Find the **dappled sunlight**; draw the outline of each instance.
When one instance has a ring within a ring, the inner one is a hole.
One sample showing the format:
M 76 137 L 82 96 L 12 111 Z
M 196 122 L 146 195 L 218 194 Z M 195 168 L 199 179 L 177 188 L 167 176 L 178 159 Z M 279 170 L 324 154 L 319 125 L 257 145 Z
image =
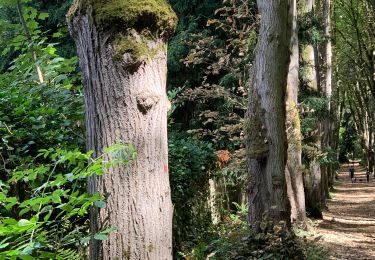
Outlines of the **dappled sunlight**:
M 320 236 L 319 242 L 324 244 L 337 254 L 333 259 L 375 259 L 375 181 L 372 177 L 369 183 L 366 182 L 366 176 L 362 169 L 357 166 L 355 176 L 357 179 L 357 183 L 352 183 L 349 177 L 348 171 L 345 171 L 346 167 L 339 173 L 339 180 L 342 184 L 335 188 L 331 195 L 333 198 L 327 201 L 328 208 L 324 213 L 323 220 L 319 221 L 317 232 Z

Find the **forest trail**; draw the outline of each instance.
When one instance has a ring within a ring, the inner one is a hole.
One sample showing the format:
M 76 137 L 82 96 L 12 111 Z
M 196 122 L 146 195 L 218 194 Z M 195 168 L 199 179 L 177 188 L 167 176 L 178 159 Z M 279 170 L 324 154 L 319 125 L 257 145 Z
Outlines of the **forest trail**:
M 365 169 L 358 166 L 355 167 L 355 171 L 356 183 L 351 183 L 349 175 L 349 168 L 347 165 L 341 167 L 339 174 L 339 180 L 334 192 L 332 192 L 332 198 L 327 201 L 328 208 L 324 213 L 323 219 L 319 224 L 316 231 L 317 237 L 321 236 L 319 242 L 328 247 L 333 254 L 332 259 L 370 259 L 375 259 L 375 181 L 374 176 L 370 176 L 370 183 L 366 183 Z

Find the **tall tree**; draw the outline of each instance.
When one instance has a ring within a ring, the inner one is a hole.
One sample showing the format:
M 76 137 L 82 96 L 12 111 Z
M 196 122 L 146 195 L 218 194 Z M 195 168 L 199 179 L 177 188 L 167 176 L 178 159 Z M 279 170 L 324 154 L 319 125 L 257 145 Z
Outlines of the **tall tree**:
M 80 61 L 85 89 L 87 149 L 94 150 L 94 156 L 98 156 L 104 148 L 116 143 L 133 144 L 137 152 L 137 157 L 131 163 L 107 170 L 102 177 L 92 177 L 89 182 L 89 192 L 103 192 L 107 201 L 107 207 L 103 209 L 93 208 L 91 218 L 91 231 L 92 235 L 108 225 L 116 227 L 118 232 L 110 233 L 108 240 L 102 241 L 92 239 L 90 246 L 90 259 L 172 259 L 172 216 L 173 212 L 169 182 L 167 140 L 167 112 L 169 104 L 166 94 L 166 41 L 175 29 L 177 18 L 166 0 L 77 0 L 72 6 L 67 16 L 70 32 L 75 41 Z
M 304 188 L 302 170 L 302 160 L 301 137 L 300 120 L 298 108 L 299 70 L 299 52 L 298 39 L 297 16 L 297 0 L 291 0 L 290 8 L 291 30 L 291 42 L 290 46 L 291 52 L 288 77 L 287 82 L 286 109 L 287 120 L 286 124 L 288 144 L 288 157 L 285 171 L 287 184 L 287 191 L 291 206 L 291 218 L 292 222 L 300 222 L 304 224 L 306 217 Z
M 349 1 L 345 1 L 339 0 L 337 5 L 335 5 L 335 31 L 337 32 L 336 43 L 338 51 L 336 51 L 338 72 L 337 75 L 339 81 L 345 82 L 346 92 L 350 95 L 347 100 L 350 100 L 350 109 L 357 113 L 353 115 L 356 119 L 355 122 L 358 132 L 362 139 L 362 145 L 364 149 L 364 162 L 373 172 L 374 166 L 374 130 L 375 112 L 374 108 L 375 92 L 375 72 L 373 51 L 375 44 L 374 39 L 375 39 L 373 23 L 375 14 L 370 5 L 370 1 L 353 0 Z
M 319 159 L 313 156 L 309 164 L 309 170 L 305 177 L 305 189 L 306 207 L 312 217 L 322 217 L 321 207 L 321 198 L 322 180 Z M 305 74 L 305 80 L 309 91 L 318 93 L 318 86 L 319 86 L 316 61 L 317 57 L 316 46 L 312 43 L 312 39 L 308 39 L 306 44 L 302 45 L 301 56 L 303 62 Z M 300 9 L 299 11 L 301 16 L 310 17 L 314 15 L 313 13 L 315 1 L 313 0 L 304 0 L 300 2 Z M 311 135 L 311 142 L 310 146 L 315 150 L 320 150 L 321 146 L 320 133 L 320 127 L 318 123 L 315 130 Z
M 249 191 L 249 222 L 254 225 L 261 220 L 265 213 L 275 221 L 282 220 L 290 222 L 290 205 L 287 195 L 285 177 L 287 142 L 285 127 L 286 123 L 285 100 L 289 59 L 290 33 L 288 18 L 288 0 L 275 1 L 259 0 L 257 2 L 261 18 L 260 28 L 253 80 L 249 93 L 249 100 L 246 127 L 247 163 L 250 176 Z
M 331 33 L 331 0 L 319 0 L 317 5 L 319 6 L 318 10 L 319 14 L 323 16 L 323 22 L 324 40 L 320 43 L 318 47 L 319 54 L 319 73 L 320 83 L 319 90 L 321 94 L 326 100 L 326 109 L 327 115 L 330 115 L 331 111 L 332 80 L 332 56 Z M 330 116 L 326 116 L 321 122 L 321 128 L 320 126 L 321 136 L 321 146 L 323 150 L 328 151 L 330 146 L 331 138 L 331 128 L 332 126 Z M 322 184 L 321 193 L 322 205 L 326 204 L 325 203 L 325 199 L 329 197 L 329 177 L 331 172 L 329 163 L 320 164 L 322 180 Z

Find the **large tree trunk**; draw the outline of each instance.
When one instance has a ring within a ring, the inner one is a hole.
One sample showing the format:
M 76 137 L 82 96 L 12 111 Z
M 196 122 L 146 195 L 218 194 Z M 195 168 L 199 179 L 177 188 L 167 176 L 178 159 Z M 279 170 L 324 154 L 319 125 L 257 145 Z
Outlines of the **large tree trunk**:
M 321 173 L 320 164 L 317 159 L 312 159 L 309 166 L 309 170 L 305 177 L 305 188 L 306 208 L 310 215 L 314 217 L 322 217 L 321 207 L 322 209 L 321 201 L 322 178 Z M 306 77 L 308 86 L 310 90 L 318 92 L 318 79 L 316 61 L 316 52 L 314 47 L 312 44 L 308 44 L 302 47 L 302 59 L 305 65 Z M 302 16 L 313 11 L 314 4 L 314 0 L 302 0 L 300 7 L 301 8 L 300 12 Z M 320 127 L 318 124 L 317 127 L 316 136 L 314 137 L 312 142 L 317 149 L 320 149 L 321 145 L 320 142 Z
M 287 121 L 286 125 L 288 142 L 288 153 L 287 166 L 285 170 L 288 196 L 291 204 L 291 221 L 294 222 L 304 224 L 306 216 L 305 207 L 305 198 L 303 182 L 301 152 L 302 154 L 301 143 L 301 135 L 299 111 L 297 106 L 298 102 L 299 78 L 299 52 L 298 39 L 297 16 L 297 0 L 291 0 L 290 11 L 290 18 L 292 19 L 291 42 L 291 53 L 287 83 L 286 108 Z
M 246 126 L 247 146 L 247 163 L 250 176 L 249 193 L 249 221 L 252 225 L 260 222 L 265 214 L 275 221 L 290 221 L 290 206 L 287 195 L 285 179 L 285 174 L 287 143 L 285 127 L 286 122 L 285 107 L 285 98 L 289 59 L 290 32 L 288 21 L 288 0 L 275 1 L 259 0 L 257 2 L 261 17 L 260 34 L 258 43 L 253 83 L 250 89 L 248 110 Z
M 76 42 L 85 89 L 87 141 L 87 150 L 94 150 L 94 156 L 99 156 L 105 147 L 118 143 L 131 144 L 135 146 L 137 158 L 127 164 L 108 169 L 103 176 L 93 176 L 89 181 L 89 189 L 91 193 L 100 192 L 106 197 L 107 207 L 103 209 L 93 208 L 91 216 L 91 235 L 108 226 L 117 228 L 116 232 L 110 234 L 108 239 L 104 241 L 92 240 L 90 244 L 90 259 L 172 259 L 172 218 L 173 210 L 169 182 L 167 140 L 167 111 L 169 104 L 166 95 L 166 44 L 160 33 L 173 27 L 157 28 L 163 21 L 163 15 L 170 15 L 171 22 L 176 20 L 174 13 L 165 1 L 159 1 L 166 13 L 151 14 L 141 9 L 149 2 L 143 0 L 141 6 L 132 8 L 139 8 L 133 21 L 125 20 L 133 14 L 128 3 L 122 2 L 117 5 L 110 1 L 76 1 L 68 15 L 68 21 L 71 34 Z M 126 18 L 120 17 L 115 11 L 111 12 L 111 7 L 127 15 Z M 149 38 L 142 34 L 145 28 L 154 36 Z M 105 10 L 111 14 L 106 17 L 102 10 Z

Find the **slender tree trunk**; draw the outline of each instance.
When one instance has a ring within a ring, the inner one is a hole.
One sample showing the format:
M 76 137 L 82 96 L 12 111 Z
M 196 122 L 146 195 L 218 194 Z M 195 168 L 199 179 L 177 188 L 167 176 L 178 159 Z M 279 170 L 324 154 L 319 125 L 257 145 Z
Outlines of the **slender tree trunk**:
M 108 226 L 117 227 L 117 232 L 111 233 L 106 241 L 92 240 L 90 244 L 90 259 L 172 259 L 172 216 L 173 212 L 169 182 L 167 140 L 167 112 L 169 104 L 166 94 L 166 43 L 160 35 L 168 29 L 173 30 L 174 25 L 158 28 L 163 22 L 164 16 L 168 16 L 169 21 L 175 23 L 176 17 L 166 1 L 160 1 L 161 8 L 165 8 L 165 13 L 151 14 L 141 6 L 131 8 L 139 8 L 133 21 L 125 20 L 133 14 L 126 1 L 117 5 L 110 1 L 99 2 L 95 1 L 76 1 L 68 15 L 68 21 L 71 34 L 76 42 L 85 89 L 87 149 L 94 150 L 94 156 L 99 156 L 103 149 L 116 143 L 133 144 L 137 152 L 136 159 L 127 164 L 108 169 L 103 176 L 93 176 L 89 181 L 89 189 L 91 193 L 100 192 L 106 197 L 107 205 L 105 209 L 92 208 L 91 221 L 91 235 Z M 147 39 L 142 33 L 147 27 L 154 36 Z M 124 19 L 118 13 L 128 14 Z M 110 13 L 107 18 L 102 10 Z
M 218 206 L 219 201 L 217 197 L 219 194 L 219 198 L 220 196 L 218 189 L 218 185 L 215 179 L 211 178 L 210 180 L 209 178 L 209 198 L 208 200 L 210 208 L 211 216 L 212 223 L 215 225 L 219 224 L 220 220 L 220 215 L 219 204 Z
M 340 89 L 341 85 L 340 82 L 337 82 L 336 86 L 333 90 L 332 101 L 331 114 L 334 119 L 332 124 L 332 128 L 330 140 L 330 145 L 335 153 L 335 158 L 338 163 L 339 161 L 339 153 L 340 155 L 339 146 L 339 140 L 342 109 L 341 104 L 341 100 L 342 93 Z M 333 187 L 335 180 L 336 175 L 336 171 L 337 171 L 339 166 L 336 162 L 331 168 L 331 173 L 330 177 L 329 182 L 330 187 Z
M 261 17 L 260 33 L 256 57 L 254 79 L 250 88 L 248 112 L 246 125 L 247 145 L 247 163 L 250 176 L 249 193 L 249 223 L 255 224 L 262 220 L 263 216 L 268 215 L 273 221 L 290 221 L 290 206 L 286 190 L 285 175 L 287 144 L 285 126 L 286 122 L 285 107 L 285 99 L 289 58 L 290 31 L 288 21 L 288 0 L 275 1 L 259 0 L 257 2 Z
M 30 31 L 24 18 L 22 11 L 22 5 L 20 1 L 21 0 L 17 0 L 17 7 L 21 23 L 23 28 L 25 32 L 25 34 L 29 42 L 31 56 L 35 65 L 39 81 L 40 84 L 44 83 L 44 77 L 42 71 L 40 67 L 37 63 L 37 56 L 34 46 Z
M 296 0 L 291 0 L 290 7 L 290 18 L 292 19 L 291 42 L 291 52 L 288 77 L 287 82 L 286 109 L 287 121 L 286 125 L 288 142 L 288 156 L 286 168 L 285 170 L 288 195 L 291 206 L 291 221 L 303 224 L 304 225 L 306 217 L 305 206 L 305 198 L 303 182 L 302 167 L 302 161 L 301 156 L 302 152 L 301 145 L 301 134 L 299 113 L 297 105 L 298 103 L 299 77 L 299 52 L 298 39 L 297 16 L 297 4 Z
M 324 24 L 324 30 L 325 40 L 322 46 L 322 67 L 321 65 L 322 73 L 321 82 L 322 92 L 323 96 L 327 99 L 327 113 L 330 114 L 331 112 L 331 106 L 332 84 L 332 57 L 331 34 L 331 0 L 323 0 L 322 7 L 323 16 Z M 330 165 L 326 164 L 321 166 L 321 171 L 323 183 L 322 192 L 322 204 L 325 205 L 325 199 L 329 197 L 329 185 Z M 330 144 L 331 122 L 330 118 L 325 118 L 322 123 L 322 138 L 321 142 L 323 148 L 329 148 Z

